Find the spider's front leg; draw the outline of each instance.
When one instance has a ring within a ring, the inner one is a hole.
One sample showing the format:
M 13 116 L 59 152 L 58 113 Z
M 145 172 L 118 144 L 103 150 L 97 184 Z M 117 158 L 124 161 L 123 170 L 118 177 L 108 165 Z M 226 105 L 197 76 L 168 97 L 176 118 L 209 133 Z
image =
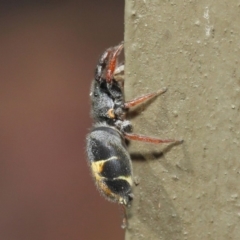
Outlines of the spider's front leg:
M 101 83 L 105 82 L 111 85 L 115 76 L 118 77 L 124 70 L 124 65 L 122 64 L 121 63 L 118 67 L 118 57 L 120 54 L 123 48 L 123 42 L 120 43 L 120 44 L 114 47 L 109 48 L 106 50 L 104 52 L 99 59 L 98 62 L 95 72 L 95 79 L 96 81 Z
M 125 99 L 124 98 L 124 64 L 118 64 L 118 58 L 123 48 L 123 42 L 118 45 L 107 50 L 108 54 L 106 56 L 107 60 L 106 61 L 106 65 L 102 79 L 103 84 L 105 81 L 105 84 L 101 85 L 106 88 L 106 92 L 108 93 L 110 98 L 114 101 L 114 106 L 111 110 L 112 115 L 111 113 L 112 118 L 119 119 L 124 119 L 124 114 L 125 116 L 126 111 L 124 108 Z
M 120 68 L 122 67 L 116 66 L 118 65 L 118 57 L 120 54 L 123 48 L 123 42 L 120 43 L 120 44 L 115 47 L 113 47 L 110 51 L 109 61 L 108 62 L 106 74 L 106 82 L 111 84 L 114 78 L 114 74 L 115 75 L 123 71 L 122 70 L 124 70 L 124 67 L 122 64 L 123 68 L 123 69 Z
M 101 83 L 105 81 L 103 76 L 108 62 L 109 56 L 111 52 L 110 49 L 107 49 L 101 56 L 96 67 L 95 72 L 95 79 L 98 83 L 102 84 Z
M 98 62 L 95 72 L 95 80 L 99 85 L 99 87 L 109 94 L 109 96 L 115 103 L 115 108 L 123 107 L 124 101 L 124 64 L 118 64 L 118 57 L 120 54 L 123 48 L 123 42 L 120 43 L 120 44 L 114 47 L 109 48 L 106 50 L 104 52 L 101 56 Z

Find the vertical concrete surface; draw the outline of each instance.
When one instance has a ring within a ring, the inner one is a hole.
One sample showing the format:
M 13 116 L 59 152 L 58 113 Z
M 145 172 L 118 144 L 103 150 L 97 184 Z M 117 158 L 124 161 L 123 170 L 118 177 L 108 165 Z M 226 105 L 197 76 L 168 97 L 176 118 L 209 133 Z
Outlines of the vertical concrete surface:
M 134 189 L 135 198 L 129 213 L 129 224 L 126 234 L 126 239 L 162 239 L 166 240 L 187 239 L 201 240 L 206 239 L 216 239 L 221 240 L 232 239 L 239 240 L 240 232 L 240 78 L 239 62 L 240 54 L 240 1 L 214 0 L 193 1 L 165 1 L 161 0 L 149 1 L 126 0 L 125 12 L 126 97 L 130 99 L 142 94 L 157 90 L 163 87 L 167 87 L 168 91 L 151 102 L 137 109 L 138 114 L 131 114 L 134 128 L 134 132 L 162 138 L 169 138 L 184 139 L 184 143 L 180 145 L 158 145 L 136 142 L 130 143 L 130 151 L 132 155 L 135 180 L 137 185 Z

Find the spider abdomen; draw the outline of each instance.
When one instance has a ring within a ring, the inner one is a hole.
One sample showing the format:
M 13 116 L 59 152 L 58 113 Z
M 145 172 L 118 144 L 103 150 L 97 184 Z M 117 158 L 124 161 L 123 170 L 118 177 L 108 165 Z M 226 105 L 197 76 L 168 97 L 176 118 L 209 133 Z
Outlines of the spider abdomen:
M 87 151 L 90 167 L 97 186 L 100 191 L 108 200 L 120 203 L 121 204 L 127 205 L 132 198 L 132 169 L 131 162 L 129 154 L 126 149 L 124 141 L 120 132 L 114 128 L 113 128 L 104 124 L 99 126 L 94 127 L 90 133 L 87 137 Z

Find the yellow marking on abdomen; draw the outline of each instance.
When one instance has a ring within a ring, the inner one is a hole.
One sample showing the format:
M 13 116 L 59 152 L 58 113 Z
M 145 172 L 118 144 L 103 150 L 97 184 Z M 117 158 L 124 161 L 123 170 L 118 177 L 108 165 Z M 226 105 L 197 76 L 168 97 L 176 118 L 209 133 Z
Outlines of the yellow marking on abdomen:
M 94 175 L 96 179 L 102 178 L 104 178 L 99 176 L 99 175 L 103 170 L 104 163 L 109 161 L 118 159 L 118 157 L 116 156 L 112 156 L 114 157 L 111 157 L 105 160 L 99 160 L 91 163 L 91 168 Z
M 100 175 L 103 170 L 104 164 L 109 161 L 113 160 L 117 160 L 119 158 L 116 156 L 112 156 L 114 157 L 111 157 L 105 160 L 101 160 L 94 162 L 92 162 L 91 166 L 93 174 L 97 181 L 98 180 L 105 178 L 106 177 L 100 176 Z M 132 178 L 131 176 L 123 176 L 123 175 L 113 179 L 114 180 L 121 179 L 127 181 L 132 187 L 133 183 Z
M 127 181 L 130 185 L 131 187 L 133 183 L 132 178 L 131 176 L 119 176 L 119 177 L 112 179 L 114 180 L 118 180 L 119 179 Z

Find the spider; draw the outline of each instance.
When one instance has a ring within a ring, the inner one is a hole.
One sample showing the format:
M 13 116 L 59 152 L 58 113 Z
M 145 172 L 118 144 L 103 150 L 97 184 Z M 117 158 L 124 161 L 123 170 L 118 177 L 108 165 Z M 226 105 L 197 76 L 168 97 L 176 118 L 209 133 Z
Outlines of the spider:
M 132 133 L 132 125 L 126 118 L 126 114 L 129 109 L 142 103 L 160 94 L 164 93 L 167 89 L 163 88 L 155 92 L 138 97 L 130 101 L 125 101 L 124 92 L 124 63 L 118 63 L 118 58 L 123 48 L 123 42 L 118 45 L 107 49 L 101 56 L 96 67 L 95 76 L 92 82 L 90 94 L 92 105 L 92 115 L 94 122 L 91 130 L 87 137 L 87 154 L 89 163 L 96 185 L 100 192 L 104 196 L 109 200 L 123 205 L 128 206 L 133 199 L 132 187 L 133 185 L 133 176 L 131 160 L 130 156 L 127 150 L 126 139 L 131 140 L 135 140 L 152 143 L 174 143 L 182 141 L 171 139 L 162 139 L 150 137 Z

